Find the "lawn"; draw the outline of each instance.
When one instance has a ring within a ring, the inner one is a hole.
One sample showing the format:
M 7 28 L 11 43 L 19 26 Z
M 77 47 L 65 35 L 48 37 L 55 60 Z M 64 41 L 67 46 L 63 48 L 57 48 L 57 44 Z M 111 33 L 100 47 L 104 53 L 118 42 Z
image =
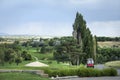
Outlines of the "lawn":
M 105 63 L 105 65 L 111 67 L 120 68 L 120 61 L 113 61 Z
M 53 59 L 53 53 L 43 53 L 37 52 L 36 48 L 34 48 L 30 47 L 29 50 L 26 49 L 28 48 L 24 47 L 23 46 L 23 50 L 27 51 L 29 52 L 28 53 L 32 55 L 32 56 L 35 61 L 34 57 L 36 57 L 40 60 L 51 59 Z
M 37 75 L 28 73 L 15 73 L 11 72 L 13 73 L 0 73 L 0 80 L 51 80 L 47 78 L 43 78 Z

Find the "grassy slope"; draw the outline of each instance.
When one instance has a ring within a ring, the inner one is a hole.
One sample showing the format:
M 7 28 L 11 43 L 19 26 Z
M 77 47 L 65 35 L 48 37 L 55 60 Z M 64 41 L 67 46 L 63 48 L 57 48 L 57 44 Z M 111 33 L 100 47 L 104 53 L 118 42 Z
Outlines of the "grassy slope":
M 98 45 L 101 47 L 113 47 L 113 45 L 119 46 L 120 48 L 120 42 L 112 41 L 107 41 L 103 42 L 98 42 Z
M 49 79 L 40 77 L 40 76 L 34 74 L 24 73 L 20 74 L 22 73 L 0 73 L 0 80 L 51 80 Z
M 113 61 L 105 63 L 106 66 L 115 67 L 116 68 L 120 68 L 120 61 Z
M 0 69 L 31 69 L 29 70 L 33 69 L 37 70 L 40 69 L 44 69 L 40 67 L 25 67 L 24 65 L 31 62 L 35 61 L 35 58 L 34 57 L 37 57 L 39 60 L 41 62 L 49 65 L 50 68 L 67 68 L 72 66 L 66 65 L 66 63 L 61 63 L 61 61 L 58 65 L 57 62 L 54 60 L 48 60 L 53 58 L 53 53 L 49 53 L 43 54 L 37 52 L 35 48 L 29 48 L 29 50 L 26 49 L 28 48 L 23 48 L 24 50 L 29 51 L 29 55 L 30 53 L 33 57 L 34 55 L 33 60 L 31 61 L 24 61 L 17 66 L 15 63 L 13 63 L 10 65 L 9 63 L 5 63 L 4 66 L 1 66 L 0 64 Z

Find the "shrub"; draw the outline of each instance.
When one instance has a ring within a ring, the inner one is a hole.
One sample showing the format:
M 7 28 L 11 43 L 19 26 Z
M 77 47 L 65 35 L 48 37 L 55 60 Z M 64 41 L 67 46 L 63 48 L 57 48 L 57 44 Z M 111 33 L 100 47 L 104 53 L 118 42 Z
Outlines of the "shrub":
M 117 76 L 117 74 L 118 74 L 116 69 L 112 68 L 111 69 L 111 76 Z
M 32 60 L 32 56 L 31 55 L 26 52 L 28 51 L 23 51 L 21 55 L 22 57 L 25 61 L 30 60 Z
M 68 73 L 69 76 L 73 76 L 77 75 L 78 69 L 70 69 L 69 68 Z
M 78 68 L 77 74 L 78 76 L 83 77 L 88 76 L 88 72 L 87 68 L 80 68 L 79 70 Z
M 101 71 L 102 70 L 95 69 L 95 76 L 97 77 L 102 76 Z
M 46 69 L 44 70 L 46 74 L 47 73 L 51 78 L 52 76 L 55 77 L 58 75 L 59 76 L 74 76 L 77 75 L 75 76 L 86 77 L 92 77 L 105 76 L 116 76 L 117 75 L 117 71 L 115 69 L 111 68 L 109 68 L 101 70 L 96 69 L 92 68 L 77 68 L 75 69 L 72 68 L 68 69 L 60 69 L 54 70 Z
M 89 68 L 88 69 L 88 77 L 94 77 L 95 76 L 96 77 L 101 76 L 101 71 L 97 69 Z
M 103 69 L 102 72 L 102 76 L 116 76 L 117 74 L 117 70 L 116 70 L 112 68 L 105 68 L 107 69 Z

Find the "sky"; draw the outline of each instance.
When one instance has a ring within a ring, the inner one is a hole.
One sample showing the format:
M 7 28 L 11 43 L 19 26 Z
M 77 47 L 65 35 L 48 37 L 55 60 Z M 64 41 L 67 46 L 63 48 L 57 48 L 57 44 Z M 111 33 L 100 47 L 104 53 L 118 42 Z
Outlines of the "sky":
M 21 35 L 25 34 L 34 35 L 40 35 L 59 36 L 71 36 L 72 34 L 73 29 L 72 24 L 73 26 L 76 15 L 77 12 L 81 13 L 83 15 L 84 19 L 87 23 L 87 27 L 90 29 L 92 34 L 98 36 L 109 36 L 113 37 L 116 36 L 120 37 L 120 0 L 0 0 L 0 33 L 5 33 L 13 35 Z

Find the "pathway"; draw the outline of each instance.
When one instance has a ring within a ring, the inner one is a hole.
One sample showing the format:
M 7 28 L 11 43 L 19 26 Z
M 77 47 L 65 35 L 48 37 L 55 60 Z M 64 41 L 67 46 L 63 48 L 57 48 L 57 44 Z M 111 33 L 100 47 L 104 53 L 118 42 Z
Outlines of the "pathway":
M 55 80 L 120 80 L 120 76 L 116 76 L 118 77 L 89 77 L 77 78 L 67 78 L 59 79 L 61 78 L 57 79 L 52 79 Z

